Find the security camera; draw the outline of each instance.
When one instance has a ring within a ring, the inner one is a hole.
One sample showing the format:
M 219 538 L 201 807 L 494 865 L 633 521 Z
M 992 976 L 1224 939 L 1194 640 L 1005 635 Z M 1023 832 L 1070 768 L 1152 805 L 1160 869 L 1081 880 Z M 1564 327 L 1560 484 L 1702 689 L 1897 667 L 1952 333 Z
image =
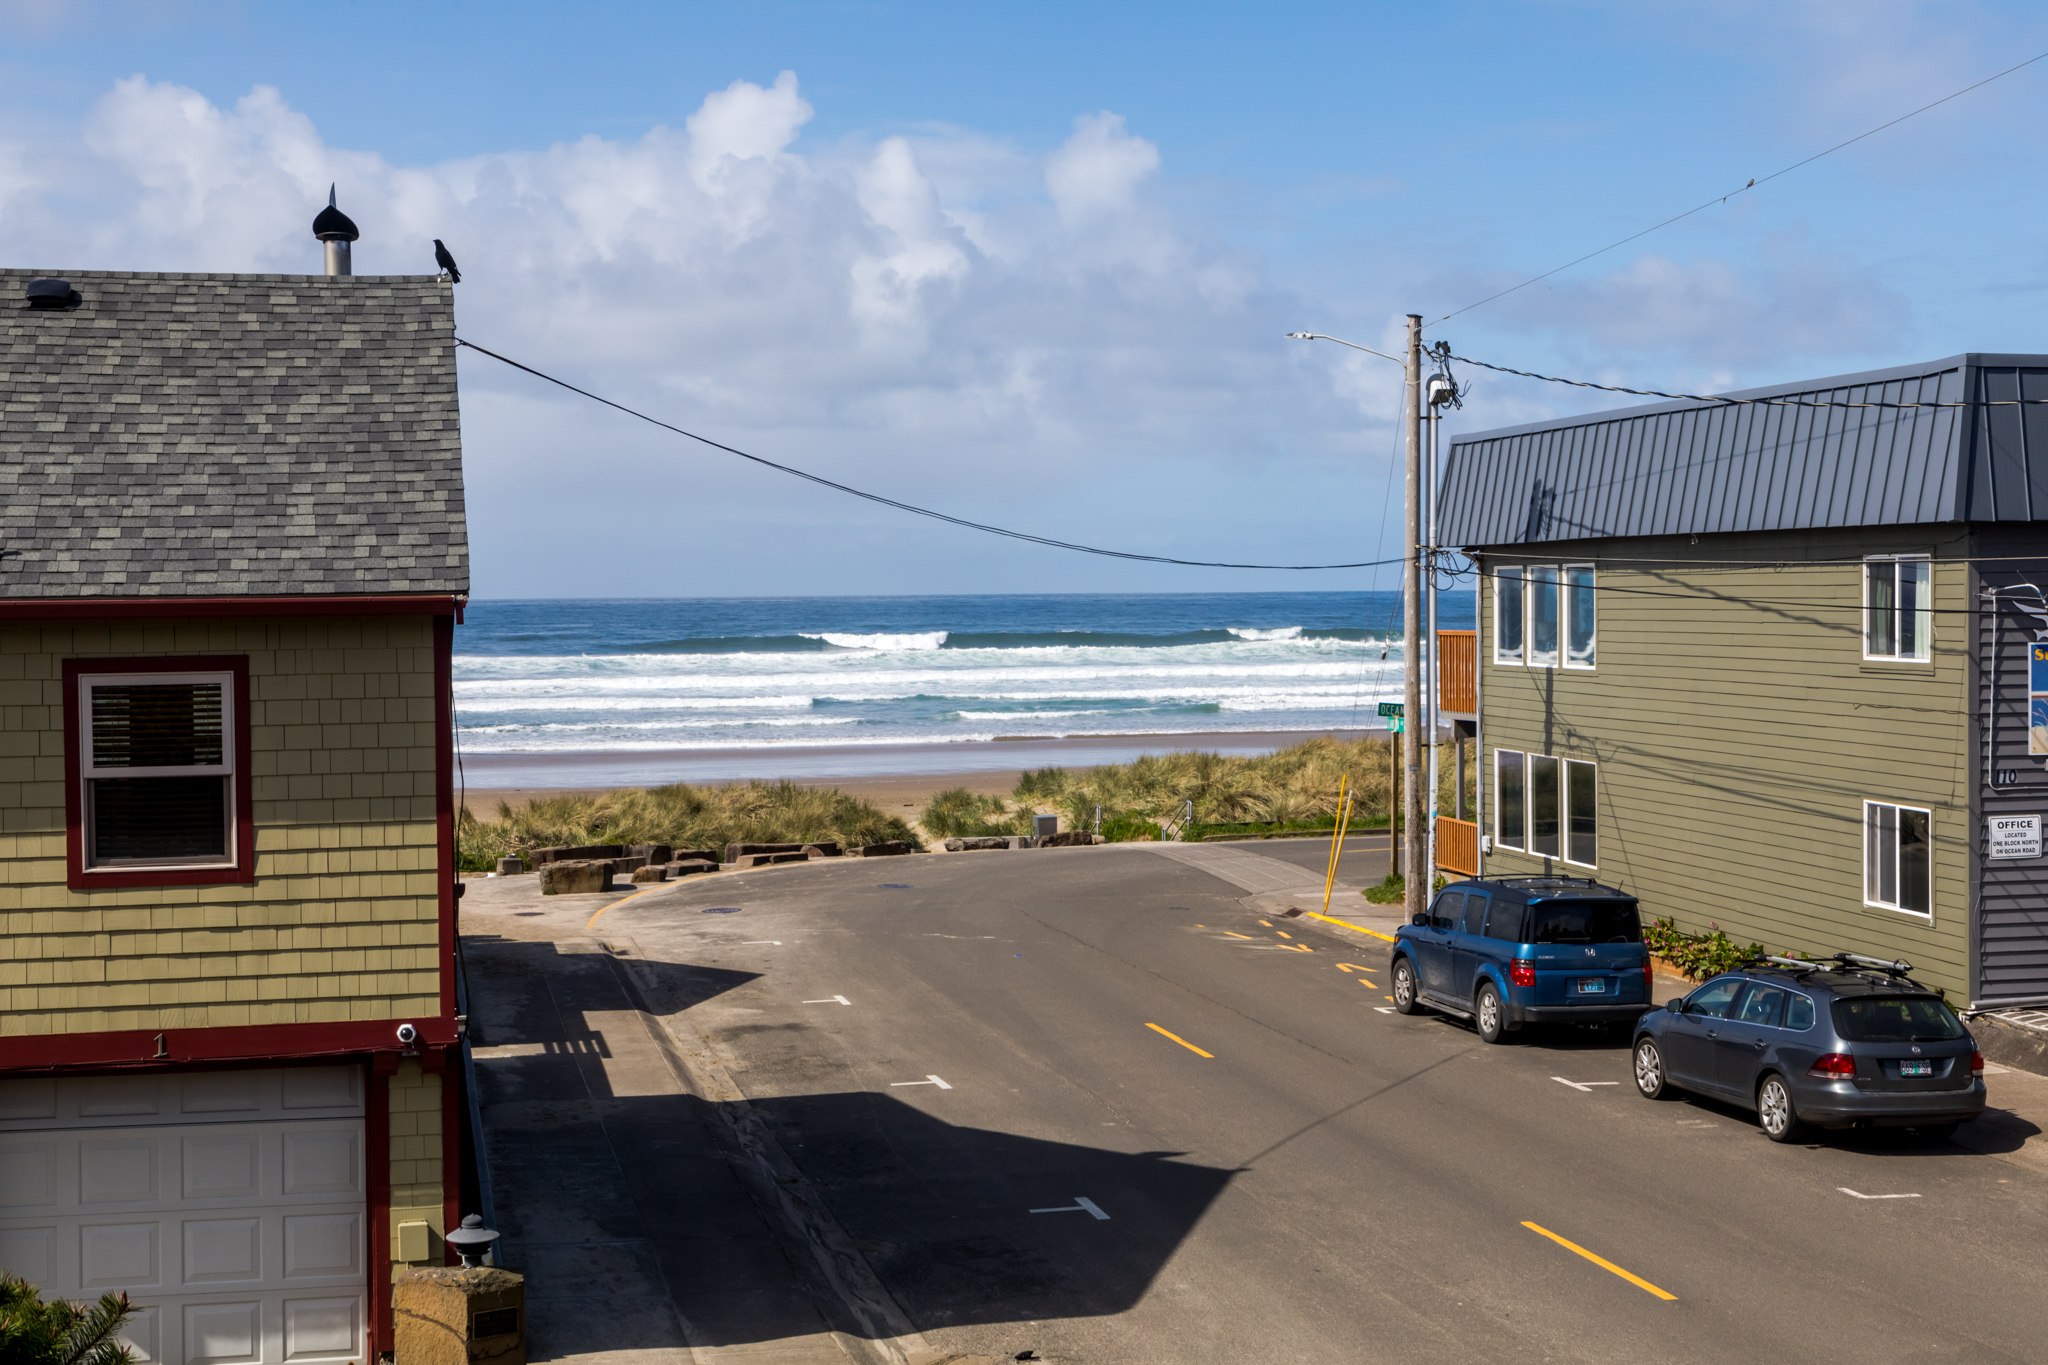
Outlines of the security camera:
M 409 1047 L 417 1041 L 418 1034 L 415 1026 L 410 1023 L 401 1023 L 397 1029 L 397 1037 L 400 1044 Z

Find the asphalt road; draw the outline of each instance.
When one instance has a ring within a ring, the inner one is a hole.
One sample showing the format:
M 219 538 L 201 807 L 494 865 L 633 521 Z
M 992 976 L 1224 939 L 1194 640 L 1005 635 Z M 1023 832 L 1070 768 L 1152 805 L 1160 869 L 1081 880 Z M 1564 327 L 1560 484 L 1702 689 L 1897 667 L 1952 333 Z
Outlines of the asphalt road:
M 1805 1146 L 1773 1147 L 1745 1115 L 1707 1103 L 1642 1101 L 1627 1081 L 1625 1046 L 1569 1030 L 1488 1048 L 1460 1023 L 1389 1012 L 1383 941 L 1247 908 L 1242 888 L 1137 847 L 848 861 L 685 882 L 604 909 L 588 932 L 618 949 L 645 1002 L 735 1086 L 790 1170 L 791 1217 L 816 1219 L 857 1262 L 847 1283 L 883 1293 L 931 1351 L 1067 1362 L 1527 1360 L 1594 1361 L 2016 1361 L 2041 1359 L 2048 1339 L 2047 1184 L 2012 1162 L 1899 1134 L 1833 1136 Z M 1238 846 L 1321 874 L 1322 845 Z M 1346 861 L 1347 880 L 1376 880 L 1368 853 Z

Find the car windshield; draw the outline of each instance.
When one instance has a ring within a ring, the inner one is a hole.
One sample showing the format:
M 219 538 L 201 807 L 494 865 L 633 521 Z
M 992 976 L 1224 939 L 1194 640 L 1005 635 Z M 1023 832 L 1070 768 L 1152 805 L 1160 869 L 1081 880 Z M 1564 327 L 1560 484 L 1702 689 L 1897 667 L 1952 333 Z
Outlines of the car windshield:
M 1841 1037 L 1855 1042 L 1914 1042 L 1958 1040 L 1966 1035 L 1961 1022 L 1943 1001 L 1932 996 L 1881 996 L 1835 1000 L 1832 1014 Z
M 1526 941 L 1533 943 L 1629 943 L 1642 941 L 1642 933 L 1635 902 L 1620 900 L 1583 901 L 1545 901 L 1532 907 Z

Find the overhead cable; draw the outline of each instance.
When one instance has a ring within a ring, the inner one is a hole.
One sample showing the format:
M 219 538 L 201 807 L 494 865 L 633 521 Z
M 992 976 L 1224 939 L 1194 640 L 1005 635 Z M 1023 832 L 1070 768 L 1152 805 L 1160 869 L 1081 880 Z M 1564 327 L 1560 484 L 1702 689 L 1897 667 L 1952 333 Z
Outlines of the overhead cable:
M 1700 394 L 1623 386 L 1550 375 L 1488 362 L 1450 353 L 1446 346 L 1443 358 L 1508 375 L 1585 389 L 1629 395 L 1728 406 L 1780 406 L 1791 407 L 1895 410 L 2041 406 L 2048 405 L 2048 398 L 1931 400 L 1862 400 L 1791 397 L 1750 397 Z
M 2048 58 L 2045 51 L 1998 72 L 1759 178 L 1751 178 L 1743 185 L 1551 269 L 1450 312 L 1437 319 L 1439 323 L 1497 300 L 1685 219 L 1850 146 L 1860 141 Z
M 592 401 L 701 444 L 776 471 L 856 498 L 964 528 L 1052 548 L 1115 559 L 1190 567 L 1285 571 L 1322 571 L 1372 568 L 1404 561 L 1399 558 L 1337 563 L 1277 564 L 1198 560 L 1110 549 L 1033 534 L 964 518 L 868 491 L 763 457 L 690 431 L 600 395 L 457 336 L 456 344 Z

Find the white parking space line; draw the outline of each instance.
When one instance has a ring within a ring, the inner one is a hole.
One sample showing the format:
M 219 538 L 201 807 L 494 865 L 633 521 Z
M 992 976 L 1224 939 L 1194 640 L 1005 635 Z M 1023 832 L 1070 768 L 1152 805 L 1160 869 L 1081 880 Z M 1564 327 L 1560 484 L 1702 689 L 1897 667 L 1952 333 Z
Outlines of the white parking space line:
M 756 946 L 761 945 L 782 946 L 782 941 L 778 940 L 755 940 L 751 941 L 743 941 L 742 946 Z
M 891 1083 L 891 1088 L 931 1085 L 943 1090 L 951 1090 L 952 1086 L 936 1075 L 928 1074 L 924 1080 Z
M 1865 1194 L 1846 1187 L 1837 1187 L 1838 1191 L 1855 1198 L 1865 1200 L 1912 1199 L 1922 1197 L 1917 1193 Z
M 1554 1076 L 1550 1078 L 1561 1084 L 1582 1092 L 1590 1093 L 1595 1087 L 1618 1086 L 1619 1082 L 1611 1081 L 1578 1082 L 1560 1076 Z
M 1384 1014 L 1395 1014 L 1398 1012 L 1393 1006 L 1380 1006 L 1374 1007 L 1375 1011 Z
M 1077 1196 L 1075 1205 L 1043 1208 L 1035 1208 L 1028 1211 L 1033 1214 L 1042 1214 L 1068 1212 L 1085 1212 L 1098 1221 L 1110 1221 L 1110 1216 L 1091 1200 L 1084 1196 Z
M 842 995 L 818 999 L 804 1000 L 803 1004 L 814 1004 L 835 1003 L 845 1006 L 850 1006 L 851 1001 Z

